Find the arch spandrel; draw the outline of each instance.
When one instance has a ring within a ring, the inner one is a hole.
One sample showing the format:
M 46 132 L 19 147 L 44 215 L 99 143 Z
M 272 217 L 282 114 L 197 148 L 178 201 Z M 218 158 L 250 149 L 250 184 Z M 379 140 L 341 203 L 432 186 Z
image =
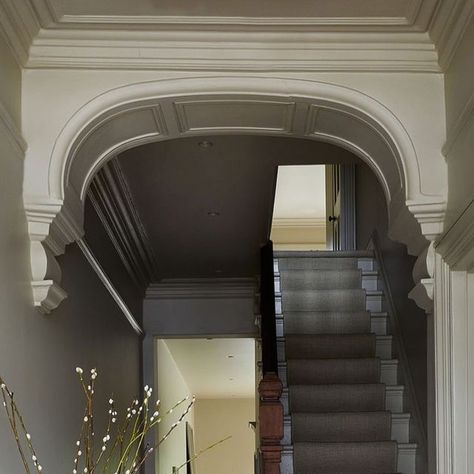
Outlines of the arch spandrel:
M 83 209 L 87 188 L 94 174 L 106 160 L 127 149 L 149 142 L 199 135 L 241 133 L 264 135 L 280 135 L 313 139 L 334 143 L 355 153 L 373 169 L 383 186 L 388 205 L 390 222 L 401 223 L 394 216 L 403 215 L 402 209 L 407 202 L 410 211 L 420 224 L 422 232 L 430 239 L 442 230 L 445 196 L 441 194 L 433 196 L 423 193 L 423 181 L 415 148 L 409 135 L 403 125 L 389 109 L 371 97 L 349 88 L 321 82 L 254 77 L 241 77 L 195 78 L 147 82 L 118 88 L 100 95 L 86 104 L 72 116 L 60 132 L 51 153 L 47 188 L 56 205 L 42 208 L 42 230 L 32 225 L 38 218 L 38 213 L 30 212 L 28 219 L 31 228 L 36 228 L 32 242 L 41 242 L 45 253 L 57 255 L 63 251 L 66 244 L 78 239 L 82 235 Z M 46 279 L 47 269 L 42 279 L 36 274 L 33 284 L 38 288 L 34 303 L 45 311 L 50 311 L 66 295 L 58 291 L 60 280 Z M 410 246 L 402 231 L 393 232 L 397 239 Z M 37 208 L 37 204 L 30 197 L 26 202 L 27 210 Z M 31 260 L 39 258 L 37 244 Z M 49 301 L 49 293 L 54 297 L 54 302 Z M 24 196 L 29 196 L 27 188 Z

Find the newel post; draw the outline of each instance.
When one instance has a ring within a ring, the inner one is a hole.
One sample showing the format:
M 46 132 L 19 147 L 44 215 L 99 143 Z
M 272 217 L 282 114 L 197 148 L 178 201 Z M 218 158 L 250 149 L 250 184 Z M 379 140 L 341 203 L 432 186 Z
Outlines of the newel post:
M 261 451 L 263 467 L 262 474 L 280 474 L 280 467 L 282 448 L 280 443 L 283 437 L 283 406 L 280 401 L 280 397 L 282 392 L 282 383 L 277 374 L 273 372 L 268 372 L 264 376 L 259 385 L 259 398 L 260 396 L 259 408 L 260 451 Z

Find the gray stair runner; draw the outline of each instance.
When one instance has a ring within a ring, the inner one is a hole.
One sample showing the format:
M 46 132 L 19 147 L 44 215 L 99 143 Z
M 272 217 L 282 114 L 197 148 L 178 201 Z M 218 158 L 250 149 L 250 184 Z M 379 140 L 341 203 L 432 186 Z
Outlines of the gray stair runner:
M 340 252 L 332 256 L 326 252 L 302 253 L 287 252 L 278 254 L 278 272 L 277 298 L 281 298 L 281 311 L 283 316 L 284 354 L 286 358 L 286 377 L 288 385 L 288 406 L 291 422 L 291 436 L 293 464 L 293 474 L 398 474 L 398 444 L 392 438 L 392 413 L 386 409 L 387 386 L 381 382 L 381 360 L 376 355 L 376 337 L 370 312 L 366 310 L 366 293 L 363 288 L 360 258 L 370 260 L 370 254 L 364 253 L 345 254 Z M 373 270 L 372 263 L 364 262 L 366 269 Z

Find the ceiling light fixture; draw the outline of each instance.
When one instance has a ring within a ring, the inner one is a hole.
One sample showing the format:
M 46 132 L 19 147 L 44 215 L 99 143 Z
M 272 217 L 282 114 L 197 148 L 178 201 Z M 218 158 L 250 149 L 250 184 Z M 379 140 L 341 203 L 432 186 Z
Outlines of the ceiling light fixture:
M 230 358 L 234 358 L 234 355 L 230 354 L 226 357 Z
M 216 217 L 220 216 L 220 213 L 216 211 L 210 211 L 206 214 L 208 214 L 208 216 L 212 217 Z
M 207 140 L 203 140 L 198 143 L 198 146 L 205 149 L 207 148 L 211 148 L 213 146 L 213 142 Z

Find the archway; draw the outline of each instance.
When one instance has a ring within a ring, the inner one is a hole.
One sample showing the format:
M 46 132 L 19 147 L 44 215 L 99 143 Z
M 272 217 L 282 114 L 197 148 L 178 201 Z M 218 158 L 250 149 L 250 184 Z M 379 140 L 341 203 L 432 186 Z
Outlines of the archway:
M 419 255 L 428 244 L 425 238 L 432 240 L 441 232 L 445 206 L 444 186 L 445 178 L 443 170 L 428 168 L 427 160 L 420 160 L 411 138 L 404 125 L 391 111 L 378 101 L 356 90 L 328 83 L 302 80 L 248 77 L 210 77 L 156 81 L 129 85 L 108 91 L 87 103 L 71 117 L 59 133 L 48 160 L 48 174 L 31 181 L 31 169 L 36 166 L 34 154 L 27 155 L 24 194 L 31 244 L 32 281 L 35 305 L 44 313 L 53 310 L 66 296 L 60 285 L 61 273 L 54 256 L 63 253 L 65 245 L 81 238 L 83 231 L 83 209 L 87 188 L 94 174 L 106 160 L 125 150 L 145 143 L 195 135 L 239 133 L 301 137 L 330 142 L 352 151 L 372 168 L 383 187 L 389 211 L 391 237 L 406 244 L 412 254 Z

